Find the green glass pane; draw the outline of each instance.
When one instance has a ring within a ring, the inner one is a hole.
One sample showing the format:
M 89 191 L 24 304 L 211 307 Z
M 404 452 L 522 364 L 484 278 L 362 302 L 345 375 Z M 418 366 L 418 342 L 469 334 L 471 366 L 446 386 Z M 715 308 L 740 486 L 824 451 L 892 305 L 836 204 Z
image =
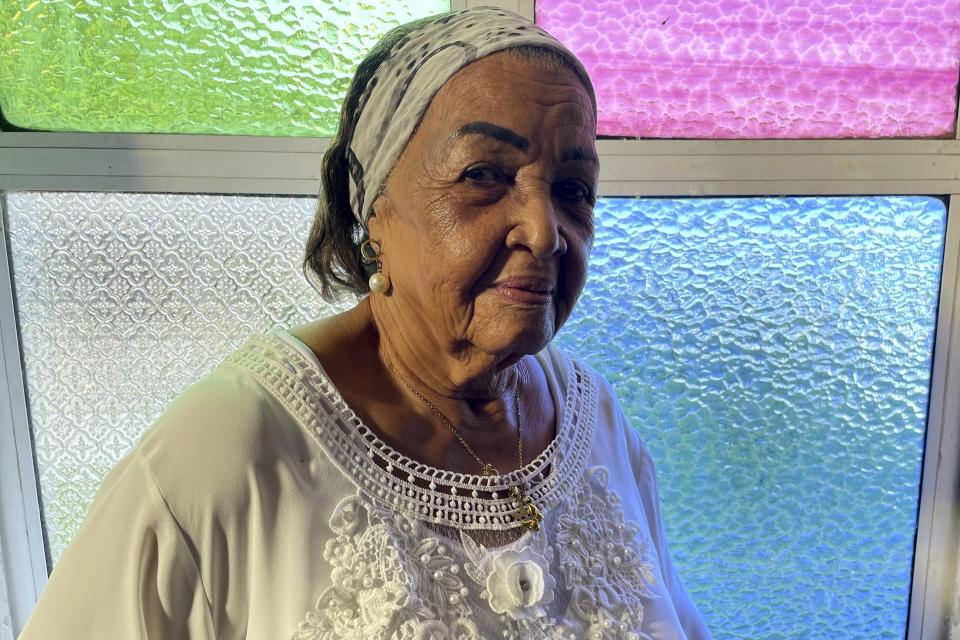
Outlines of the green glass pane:
M 330 136 L 335 129 L 341 100 L 357 63 L 382 34 L 395 26 L 423 16 L 450 10 L 450 0 L 395 0 L 387 2 L 363 2 L 356 0 L 300 0 L 281 2 L 273 0 L 5 0 L 0 3 L 0 107 L 6 120 L 19 127 L 60 131 L 202 133 L 291 136 Z

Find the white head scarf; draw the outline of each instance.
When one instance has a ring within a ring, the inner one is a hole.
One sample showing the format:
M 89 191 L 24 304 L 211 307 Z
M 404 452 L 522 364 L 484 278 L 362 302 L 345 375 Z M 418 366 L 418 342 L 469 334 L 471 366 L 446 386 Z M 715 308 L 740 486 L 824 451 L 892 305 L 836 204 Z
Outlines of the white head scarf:
M 569 60 L 587 89 L 596 112 L 596 99 L 588 74 L 576 57 L 555 38 L 528 20 L 514 13 L 494 7 L 478 7 L 436 16 L 401 38 L 392 48 L 388 57 L 371 77 L 359 99 L 357 120 L 347 155 L 350 177 L 350 203 L 355 217 L 366 228 L 373 202 L 380 193 L 389 174 L 437 91 L 458 71 L 470 63 L 508 48 L 531 45 L 556 51 Z

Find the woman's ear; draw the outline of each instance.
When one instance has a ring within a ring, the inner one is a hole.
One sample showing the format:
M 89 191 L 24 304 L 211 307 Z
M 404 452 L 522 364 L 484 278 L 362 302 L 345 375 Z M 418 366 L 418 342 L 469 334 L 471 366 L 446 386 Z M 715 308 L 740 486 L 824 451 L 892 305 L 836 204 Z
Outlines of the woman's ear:
M 370 214 L 366 226 L 369 238 L 381 242 L 386 233 L 387 220 L 389 217 L 389 211 L 386 211 L 390 206 L 388 199 L 380 195 L 374 202 L 371 207 Z
M 381 218 L 378 217 L 375 212 L 372 212 L 370 217 L 367 222 L 366 229 L 367 227 L 367 236 L 372 239 L 379 241 L 381 237 L 383 226 L 381 222 Z
M 375 271 L 371 273 L 368 284 L 372 293 L 385 295 L 391 287 L 389 276 L 380 257 L 382 254 L 383 240 L 387 232 L 387 220 L 383 214 L 384 206 L 382 198 L 378 198 L 371 207 L 371 211 L 366 226 L 368 240 L 364 244 L 371 248 L 376 257 L 374 261 L 376 265 Z M 361 247 L 361 252 L 367 261 L 373 256 Z

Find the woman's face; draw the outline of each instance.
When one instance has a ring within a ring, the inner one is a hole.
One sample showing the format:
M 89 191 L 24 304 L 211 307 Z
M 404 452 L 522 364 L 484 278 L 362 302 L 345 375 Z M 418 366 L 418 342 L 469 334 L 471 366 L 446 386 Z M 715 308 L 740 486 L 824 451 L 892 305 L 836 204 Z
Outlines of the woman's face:
M 549 342 L 568 317 L 584 285 L 593 234 L 593 210 L 598 173 L 595 145 L 595 121 L 590 97 L 573 70 L 526 63 L 506 52 L 482 59 L 460 70 L 439 90 L 390 175 L 383 195 L 376 201 L 369 225 L 370 236 L 382 244 L 384 269 L 393 285 L 382 301 L 394 321 L 429 334 L 438 345 L 453 353 L 472 348 L 512 362 L 522 354 L 538 352 Z

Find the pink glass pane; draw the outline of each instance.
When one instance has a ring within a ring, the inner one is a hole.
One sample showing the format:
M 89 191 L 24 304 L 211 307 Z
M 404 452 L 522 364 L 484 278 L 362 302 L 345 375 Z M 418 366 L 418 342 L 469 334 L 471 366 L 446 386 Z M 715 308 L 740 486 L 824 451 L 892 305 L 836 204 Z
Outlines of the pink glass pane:
M 605 135 L 680 138 L 939 137 L 954 133 L 958 70 L 960 66 L 960 0 L 536 0 L 536 21 L 568 45 L 583 61 L 595 82 L 600 112 L 598 133 Z

